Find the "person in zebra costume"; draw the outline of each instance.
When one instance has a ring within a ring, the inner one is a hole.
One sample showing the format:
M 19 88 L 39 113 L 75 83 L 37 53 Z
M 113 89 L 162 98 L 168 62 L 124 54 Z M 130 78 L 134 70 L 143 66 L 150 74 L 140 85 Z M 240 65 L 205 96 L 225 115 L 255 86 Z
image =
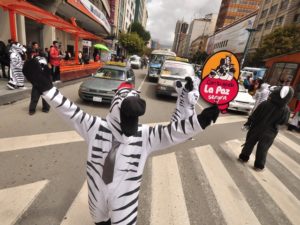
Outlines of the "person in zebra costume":
M 87 169 L 88 198 L 90 213 L 96 225 L 123 224 L 136 224 L 138 209 L 138 199 L 144 167 L 148 156 L 153 152 L 173 146 L 188 139 L 202 131 L 213 122 L 215 122 L 219 114 L 219 109 L 215 106 L 203 110 L 199 115 L 194 114 L 185 120 L 172 122 L 167 125 L 159 125 L 151 126 L 143 124 L 138 124 L 138 118 L 145 113 L 146 107 L 146 102 L 142 99 L 137 91 L 131 88 L 128 84 L 122 85 L 115 95 L 108 114 L 105 118 L 89 115 L 65 97 L 55 88 L 47 75 L 51 72 L 48 67 L 40 62 L 36 59 L 32 59 L 25 63 L 23 71 L 27 79 L 38 88 L 43 97 L 84 139 L 88 144 Z
M 8 84 L 7 82 L 7 87 L 12 90 L 19 88 L 23 88 L 24 86 L 24 76 L 22 71 L 25 57 L 26 49 L 24 46 L 17 42 L 16 42 L 12 44 L 9 51 L 10 55 L 10 78 Z
M 189 118 L 191 116 L 196 113 L 195 110 L 195 105 L 197 102 L 199 98 L 199 88 L 200 80 L 199 78 L 195 76 L 195 77 L 185 77 L 186 83 L 184 87 L 183 86 L 182 82 L 178 80 L 174 82 L 175 89 L 178 95 L 178 97 L 176 103 L 176 107 L 171 117 L 171 121 L 180 121 L 180 120 Z

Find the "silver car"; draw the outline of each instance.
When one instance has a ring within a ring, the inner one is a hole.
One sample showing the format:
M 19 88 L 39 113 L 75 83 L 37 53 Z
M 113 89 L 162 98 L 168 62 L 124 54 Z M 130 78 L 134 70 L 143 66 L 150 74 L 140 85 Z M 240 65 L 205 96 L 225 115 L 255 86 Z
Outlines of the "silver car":
M 80 85 L 78 93 L 80 98 L 85 101 L 102 102 L 111 102 L 115 94 L 115 92 L 121 83 L 125 82 L 129 82 L 135 86 L 135 76 L 133 71 L 131 68 L 123 66 L 106 65 L 101 68 L 94 74 L 93 74 L 91 78 L 85 81 Z
M 252 110 L 254 106 L 255 102 L 255 101 L 253 98 L 244 87 L 243 85 L 239 84 L 239 91 L 235 99 L 230 102 L 229 105 L 228 109 L 236 111 L 245 112 L 249 114 Z
M 185 82 L 185 77 L 189 76 L 190 77 L 194 77 L 195 73 L 194 69 L 192 65 L 186 62 L 177 61 L 173 60 L 166 60 L 163 65 L 159 77 L 158 82 L 156 86 L 156 94 L 159 95 L 164 95 L 173 96 L 177 97 L 177 93 L 174 86 L 174 81 L 176 80 L 180 80 L 183 84 L 184 85 L 186 81 Z

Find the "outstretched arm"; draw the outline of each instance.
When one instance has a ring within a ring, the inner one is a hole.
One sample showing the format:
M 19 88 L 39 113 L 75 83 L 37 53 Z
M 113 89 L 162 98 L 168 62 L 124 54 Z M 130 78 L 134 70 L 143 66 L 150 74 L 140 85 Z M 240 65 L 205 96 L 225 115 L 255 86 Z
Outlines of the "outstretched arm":
M 147 148 L 150 154 L 153 150 L 154 151 L 167 148 L 180 143 L 194 136 L 198 133 L 202 131 L 213 122 L 215 122 L 219 114 L 219 110 L 217 106 L 213 106 L 203 110 L 201 114 L 197 115 L 196 114 L 184 120 L 172 122 L 167 125 L 157 125 L 153 127 L 149 127 L 149 130 Z
M 91 116 L 84 112 L 77 106 L 72 102 L 65 97 L 59 92 L 57 88 L 53 87 L 50 77 L 50 70 L 45 59 L 41 57 L 37 57 L 30 60 L 25 63 L 23 68 L 23 72 L 27 79 L 38 89 L 41 94 L 43 94 L 43 98 L 51 105 L 53 109 L 65 119 L 70 125 L 74 127 L 77 132 L 88 142 L 90 137 L 94 137 L 94 134 L 99 126 L 101 120 L 99 117 Z

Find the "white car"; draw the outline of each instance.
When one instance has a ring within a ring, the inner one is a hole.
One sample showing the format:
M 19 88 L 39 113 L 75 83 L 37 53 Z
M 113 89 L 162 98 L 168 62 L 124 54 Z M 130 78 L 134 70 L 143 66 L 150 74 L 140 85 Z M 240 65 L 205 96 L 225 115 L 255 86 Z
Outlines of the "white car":
M 229 105 L 228 109 L 236 111 L 245 112 L 249 114 L 252 110 L 254 106 L 255 102 L 255 101 L 253 98 L 244 87 L 244 86 L 240 84 L 239 87 L 239 91 L 235 99 L 230 102 Z
M 140 69 L 141 67 L 141 57 L 137 56 L 138 55 L 134 55 L 130 57 L 129 60 L 131 67 L 131 68 L 136 69 Z
M 156 94 L 159 95 L 167 95 L 177 97 L 177 93 L 174 86 L 174 81 L 176 80 L 180 80 L 183 84 L 184 85 L 186 81 L 185 82 L 185 77 L 189 76 L 194 78 L 195 74 L 195 73 L 194 69 L 192 65 L 186 62 L 171 60 L 166 60 L 163 65 L 159 77 L 158 82 L 156 86 Z

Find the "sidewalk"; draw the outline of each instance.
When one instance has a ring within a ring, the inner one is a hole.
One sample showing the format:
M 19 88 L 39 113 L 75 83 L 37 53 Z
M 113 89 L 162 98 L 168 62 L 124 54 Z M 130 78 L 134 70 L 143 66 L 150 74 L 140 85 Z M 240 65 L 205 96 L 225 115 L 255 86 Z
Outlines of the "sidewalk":
M 0 78 L 0 105 L 10 104 L 22 99 L 29 98 L 31 95 L 31 90 L 32 86 L 29 82 L 25 82 L 25 85 L 26 89 L 21 89 L 9 90 L 6 86 L 8 79 L 4 78 Z M 80 78 L 82 79 L 77 79 L 69 81 L 62 82 L 55 85 L 55 86 L 59 88 L 64 86 L 69 85 L 80 82 L 88 78 Z

